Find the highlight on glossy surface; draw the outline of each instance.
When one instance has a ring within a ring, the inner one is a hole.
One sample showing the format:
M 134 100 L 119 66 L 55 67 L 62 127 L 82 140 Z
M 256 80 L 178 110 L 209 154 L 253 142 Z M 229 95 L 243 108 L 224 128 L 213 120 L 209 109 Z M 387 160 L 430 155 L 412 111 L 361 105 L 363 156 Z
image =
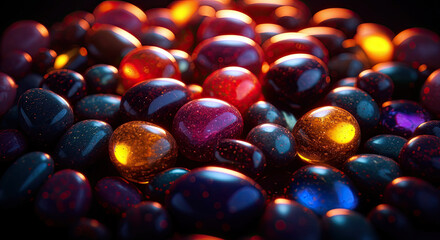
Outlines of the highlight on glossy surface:
M 297 122 L 294 127 L 292 132 L 297 144 L 297 148 L 298 156 L 304 161 L 308 163 L 324 163 L 332 165 L 337 165 L 351 156 L 357 151 L 360 143 L 360 137 L 361 131 L 358 123 L 352 114 L 342 108 L 331 106 L 326 106 L 313 109 L 303 115 Z
M 420 100 L 422 105 L 435 116 L 440 117 L 440 106 L 438 103 L 440 100 L 440 70 L 436 70 L 430 74 L 426 80 L 423 84 L 420 94 L 421 96 Z
M 121 125 L 115 129 L 110 139 L 109 146 L 109 153 L 111 161 L 121 175 L 128 180 L 138 183 L 147 183 L 151 178 L 155 174 L 174 165 L 177 157 L 177 147 L 176 142 L 171 134 L 162 128 L 152 123 L 141 121 L 131 121 Z
M 358 25 L 362 22 L 358 14 L 349 9 L 345 8 L 326 8 L 317 12 L 312 16 L 311 23 L 312 26 L 324 26 L 333 27 L 343 31 L 345 35 L 349 38 L 353 37 L 356 32 Z
M 392 61 L 394 54 L 394 46 L 393 39 L 394 35 L 391 30 L 382 25 L 371 23 L 361 23 L 357 28 L 356 34 L 354 38 L 356 42 L 363 50 L 367 56 L 370 61 L 372 65 L 382 62 Z
M 2 73 L 0 73 L 0 100 L 2 103 L 0 106 L 0 116 L 4 115 L 12 106 L 14 103 L 16 97 L 17 91 L 18 86 L 12 78 L 6 74 Z
M 161 77 L 169 78 L 180 79 L 180 72 L 175 58 L 168 52 L 162 48 L 151 46 L 142 46 L 144 47 L 137 48 L 127 53 L 121 61 L 119 68 L 119 73 L 122 79 L 122 84 L 125 90 L 127 90 L 134 85 L 139 82 L 154 78 L 163 78 Z

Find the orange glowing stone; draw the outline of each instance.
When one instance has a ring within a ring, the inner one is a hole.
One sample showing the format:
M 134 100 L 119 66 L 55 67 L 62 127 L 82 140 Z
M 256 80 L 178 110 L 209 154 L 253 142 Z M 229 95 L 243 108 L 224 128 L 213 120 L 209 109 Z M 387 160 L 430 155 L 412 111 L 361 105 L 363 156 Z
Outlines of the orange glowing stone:
M 143 46 L 130 51 L 122 60 L 119 66 L 119 72 L 122 80 L 122 84 L 125 90 L 142 81 L 155 78 L 172 78 L 180 80 L 181 77 L 178 65 L 176 59 L 167 51 L 161 48 L 152 46 Z
M 172 135 L 161 127 L 145 121 L 131 121 L 119 126 L 112 135 L 109 144 L 109 153 L 111 161 L 121 175 L 128 180 L 139 183 L 147 183 L 152 176 L 161 171 L 174 166 L 178 152 L 177 145 Z
M 358 26 L 356 36 L 355 34 L 354 38 L 356 42 L 364 51 L 371 63 L 373 65 L 378 63 L 391 61 L 393 59 L 394 49 L 393 39 L 394 35 L 389 29 L 384 26 L 378 24 L 370 23 L 363 23 Z
M 361 132 L 357 121 L 349 112 L 341 108 L 332 106 L 326 106 L 324 107 L 316 108 L 308 112 L 301 117 L 295 125 L 292 131 L 296 141 L 298 154 L 303 161 L 314 164 L 317 163 L 323 164 L 338 165 L 356 153 L 360 143 L 360 136 Z

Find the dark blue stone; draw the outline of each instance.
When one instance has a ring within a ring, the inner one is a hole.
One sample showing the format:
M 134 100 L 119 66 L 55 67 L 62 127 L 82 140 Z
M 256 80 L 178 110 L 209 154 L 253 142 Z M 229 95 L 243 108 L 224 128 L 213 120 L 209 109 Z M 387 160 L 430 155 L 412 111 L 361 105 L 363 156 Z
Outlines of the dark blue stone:
M 67 226 L 77 221 L 86 215 L 91 205 L 92 197 L 91 187 L 87 178 L 81 173 L 77 171 L 69 169 L 65 169 L 54 173 L 43 185 L 39 190 L 35 200 L 35 209 L 36 213 L 45 224 L 49 226 Z
M 120 221 L 118 232 L 118 239 L 126 240 L 137 239 L 169 239 L 173 233 L 173 228 L 171 220 L 167 211 L 159 202 L 143 201 L 129 208 L 126 212 L 125 216 Z
M 375 229 L 378 234 L 384 239 L 403 240 L 407 240 L 414 239 L 415 235 L 415 230 L 413 225 L 408 217 L 398 209 L 388 204 L 379 204 L 368 213 L 368 219 Z
M 94 192 L 97 200 L 99 204 L 105 212 L 107 214 L 119 216 L 131 207 L 141 202 L 143 198 L 140 190 L 133 183 L 129 182 L 121 177 L 113 176 L 106 176 L 99 180 L 96 184 L 94 188 Z
M 219 166 L 229 168 L 236 171 L 240 172 L 252 178 L 255 178 L 261 176 L 266 166 L 266 160 L 263 152 L 257 147 L 247 142 L 241 140 L 233 139 L 221 139 L 218 143 L 214 152 L 214 164 Z
M 333 106 L 339 107 L 346 110 L 352 114 L 355 118 L 359 124 L 363 133 L 372 129 L 379 124 L 380 114 L 379 108 L 377 104 L 369 94 L 362 90 L 358 88 L 354 87 L 339 87 L 341 88 L 336 88 L 329 92 L 324 99 L 323 104 Z
M 317 240 L 321 239 L 321 230 L 320 219 L 309 209 L 294 201 L 282 198 L 278 198 L 268 203 L 264 214 L 261 221 L 261 231 L 265 239 L 271 239 L 286 240 L 290 239 L 307 240 Z
M 52 159 L 48 154 L 41 152 L 30 152 L 17 159 L 2 175 L 0 181 L 0 205 L 4 208 L 15 208 L 31 200 L 41 186 L 49 177 L 54 171 L 54 163 Z
M 2 164 L 4 163 L 9 164 L 27 151 L 28 147 L 28 141 L 26 137 L 20 130 L 14 129 L 5 129 L 0 131 L 0 163 Z
M 70 127 L 60 139 L 54 151 L 54 156 L 56 163 L 65 168 L 79 169 L 83 169 L 93 164 L 98 160 L 107 156 L 108 150 L 108 145 L 113 129 L 109 124 L 98 120 L 86 120 L 75 123 L 71 128 Z
M 405 215 L 410 217 L 411 221 L 419 228 L 428 230 L 439 229 L 440 225 L 440 191 L 431 184 L 430 183 L 419 178 L 405 176 L 393 180 L 387 187 L 384 194 L 384 202 L 393 206 L 402 211 Z
M 356 56 L 357 55 L 353 53 L 345 52 L 332 57 L 329 61 L 327 67 L 328 65 L 328 70 L 332 80 L 337 81 L 344 78 L 351 77 L 357 77 L 360 72 L 365 69 L 365 65 L 360 58 Z
M 435 136 L 440 137 L 440 120 L 431 120 L 421 124 L 415 129 L 414 134 L 413 136 L 424 135 L 431 135 Z
M 158 125 L 166 129 L 170 129 L 175 115 L 177 112 L 183 105 L 191 100 L 191 94 L 184 83 L 178 80 L 167 78 L 157 78 L 142 82 L 128 89 L 121 98 L 120 109 L 121 116 L 128 121 L 136 120 L 147 121 Z
M 18 114 L 18 108 L 17 104 L 15 104 L 3 115 L 1 116 L 0 121 L 0 129 L 19 129 Z
M 355 239 L 360 240 L 374 240 L 379 239 L 379 237 L 371 223 L 364 216 L 357 212 L 351 210 L 345 209 L 333 209 L 326 213 L 322 218 L 323 235 L 324 239 L 333 240 L 351 240 Z
M 381 117 L 380 124 L 385 133 L 393 134 L 401 136 L 406 138 L 410 138 L 413 134 L 415 130 L 418 126 L 424 122 L 431 120 L 431 117 L 428 111 L 422 107 L 419 103 L 413 101 L 407 100 L 392 100 L 385 102 L 382 106 L 381 113 Z
M 118 69 L 112 65 L 102 64 L 96 64 L 87 69 L 84 74 L 84 78 L 87 85 L 87 89 L 89 93 L 115 93 L 118 85 L 119 79 Z
M 355 87 L 363 90 L 369 94 L 377 103 L 380 107 L 384 101 L 391 100 L 394 90 L 394 84 L 391 78 L 386 74 L 369 69 L 362 71 L 356 79 L 355 83 Z
M 391 158 L 397 161 L 400 152 L 405 143 L 409 140 L 400 136 L 388 134 L 381 134 L 370 138 L 365 143 L 363 148 L 366 153 L 376 154 Z
M 399 155 L 399 162 L 402 168 L 403 173 L 408 176 L 414 176 L 419 177 L 430 182 L 435 185 L 440 185 L 440 138 L 435 136 L 429 135 L 421 135 L 412 138 L 404 145 Z
M 84 217 L 68 228 L 69 232 L 68 233 L 69 239 L 74 239 L 81 240 L 79 239 L 100 240 L 108 240 L 112 239 L 112 233 L 110 229 L 103 223 L 95 219 Z
M 424 81 L 420 78 L 417 70 L 413 68 L 409 65 L 405 63 L 399 62 L 385 62 L 383 63 L 379 63 L 373 66 L 371 70 L 385 74 L 392 79 L 394 86 L 394 90 L 392 95 L 392 99 L 407 99 L 417 101 L 419 100 L 420 89 Z
M 40 85 L 41 88 L 50 90 L 58 94 L 69 102 L 73 104 L 82 98 L 87 94 L 86 86 L 86 82 L 81 74 L 73 70 L 67 69 L 57 69 L 51 71 L 45 75 L 44 75 Z
M 19 119 L 20 126 L 24 133 L 32 139 L 32 143 L 38 146 L 47 147 L 55 143 L 58 139 L 74 122 L 74 116 L 73 111 L 68 102 L 57 94 L 49 90 L 38 88 L 27 90 L 21 97 L 18 103 Z
M 146 186 L 145 189 L 147 198 L 156 201 L 163 203 L 165 196 L 169 193 L 169 189 L 174 182 L 183 175 L 187 174 L 190 170 L 185 168 L 179 167 L 175 167 L 163 171 L 155 175 Z
M 264 153 L 268 167 L 281 167 L 286 166 L 294 161 L 296 154 L 296 144 L 292 134 L 288 129 L 280 125 L 271 123 L 264 123 L 266 124 L 261 124 L 251 129 L 246 138 L 246 141 L 254 145 L 260 149 Z
M 18 84 L 16 99 L 17 97 L 17 101 L 21 95 L 28 90 L 33 88 L 37 88 L 39 87 L 42 80 L 43 80 L 43 76 L 39 74 L 34 73 L 30 73 L 25 76 L 17 81 L 17 86 Z
M 244 117 L 244 121 L 247 133 L 251 129 L 261 124 L 266 123 L 272 123 L 281 125 L 286 127 L 286 123 L 280 110 L 270 103 L 265 101 L 258 101 L 250 106 L 243 117 Z
M 120 106 L 121 96 L 110 94 L 93 94 L 85 97 L 78 101 L 75 106 L 75 111 L 76 117 L 80 120 L 93 119 L 100 120 L 106 122 L 114 127 L 120 122 L 120 117 L 119 110 Z
M 366 197 L 368 196 L 377 199 L 381 199 L 386 186 L 393 180 L 401 176 L 401 172 L 399 164 L 392 159 L 384 156 L 373 154 L 361 154 L 350 157 L 343 165 L 342 170 L 353 181 L 356 186 Z
M 332 209 L 339 208 L 349 209 L 352 210 L 357 208 L 359 203 L 358 192 L 351 180 L 341 171 L 333 167 L 321 165 L 311 165 L 307 166 L 304 166 L 293 173 L 288 196 L 306 207 L 312 210 L 319 215 L 323 215 L 328 211 Z
M 235 171 L 219 167 L 203 167 L 195 169 L 178 179 L 172 186 L 165 202 L 165 206 L 169 211 L 177 228 L 182 232 L 201 233 L 225 236 L 231 236 L 241 232 L 246 231 L 256 224 L 263 213 L 265 204 L 265 195 L 259 185 L 251 179 L 242 174 Z

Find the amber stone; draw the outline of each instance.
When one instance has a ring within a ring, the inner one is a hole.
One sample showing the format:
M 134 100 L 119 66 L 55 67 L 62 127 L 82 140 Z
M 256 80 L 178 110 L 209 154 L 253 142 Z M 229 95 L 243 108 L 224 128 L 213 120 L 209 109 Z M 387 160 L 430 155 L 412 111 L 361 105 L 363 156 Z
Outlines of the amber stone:
M 171 134 L 162 128 L 149 122 L 139 121 L 131 121 L 120 126 L 115 130 L 110 139 L 109 146 L 109 153 L 111 161 L 121 175 L 128 180 L 139 183 L 146 183 L 157 173 L 166 169 L 174 166 L 177 156 L 177 146 L 176 142 Z
M 332 106 L 327 106 L 310 110 L 300 118 L 294 127 L 293 134 L 297 144 L 297 152 L 299 157 L 304 161 L 310 163 L 320 163 L 334 165 L 338 165 L 356 153 L 360 143 L 360 135 L 361 133 L 359 125 L 353 115 L 341 108 Z

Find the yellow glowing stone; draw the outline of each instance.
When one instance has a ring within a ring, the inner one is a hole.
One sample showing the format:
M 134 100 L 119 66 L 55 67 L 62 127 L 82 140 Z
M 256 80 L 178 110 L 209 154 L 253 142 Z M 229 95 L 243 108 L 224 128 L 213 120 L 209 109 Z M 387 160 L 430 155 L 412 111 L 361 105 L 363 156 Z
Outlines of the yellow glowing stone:
M 362 39 L 360 44 L 363 49 L 367 55 L 372 61 L 376 63 L 381 62 L 388 61 L 392 59 L 394 49 L 392 41 L 388 37 L 380 35 L 369 35 L 371 36 L 367 36 Z
M 354 116 L 347 111 L 341 108 L 332 106 L 327 106 L 314 109 L 303 115 L 297 122 L 292 130 L 297 146 L 297 152 L 299 157 L 304 161 L 310 163 L 323 163 L 337 166 L 338 165 L 356 153 L 360 143 L 360 128 Z
M 121 175 L 128 180 L 139 183 L 147 183 L 152 176 L 161 171 L 174 166 L 177 156 L 177 145 L 172 135 L 162 128 L 149 122 L 139 121 L 133 121 L 120 125 L 112 134 L 109 144 L 109 153 L 111 161 Z

